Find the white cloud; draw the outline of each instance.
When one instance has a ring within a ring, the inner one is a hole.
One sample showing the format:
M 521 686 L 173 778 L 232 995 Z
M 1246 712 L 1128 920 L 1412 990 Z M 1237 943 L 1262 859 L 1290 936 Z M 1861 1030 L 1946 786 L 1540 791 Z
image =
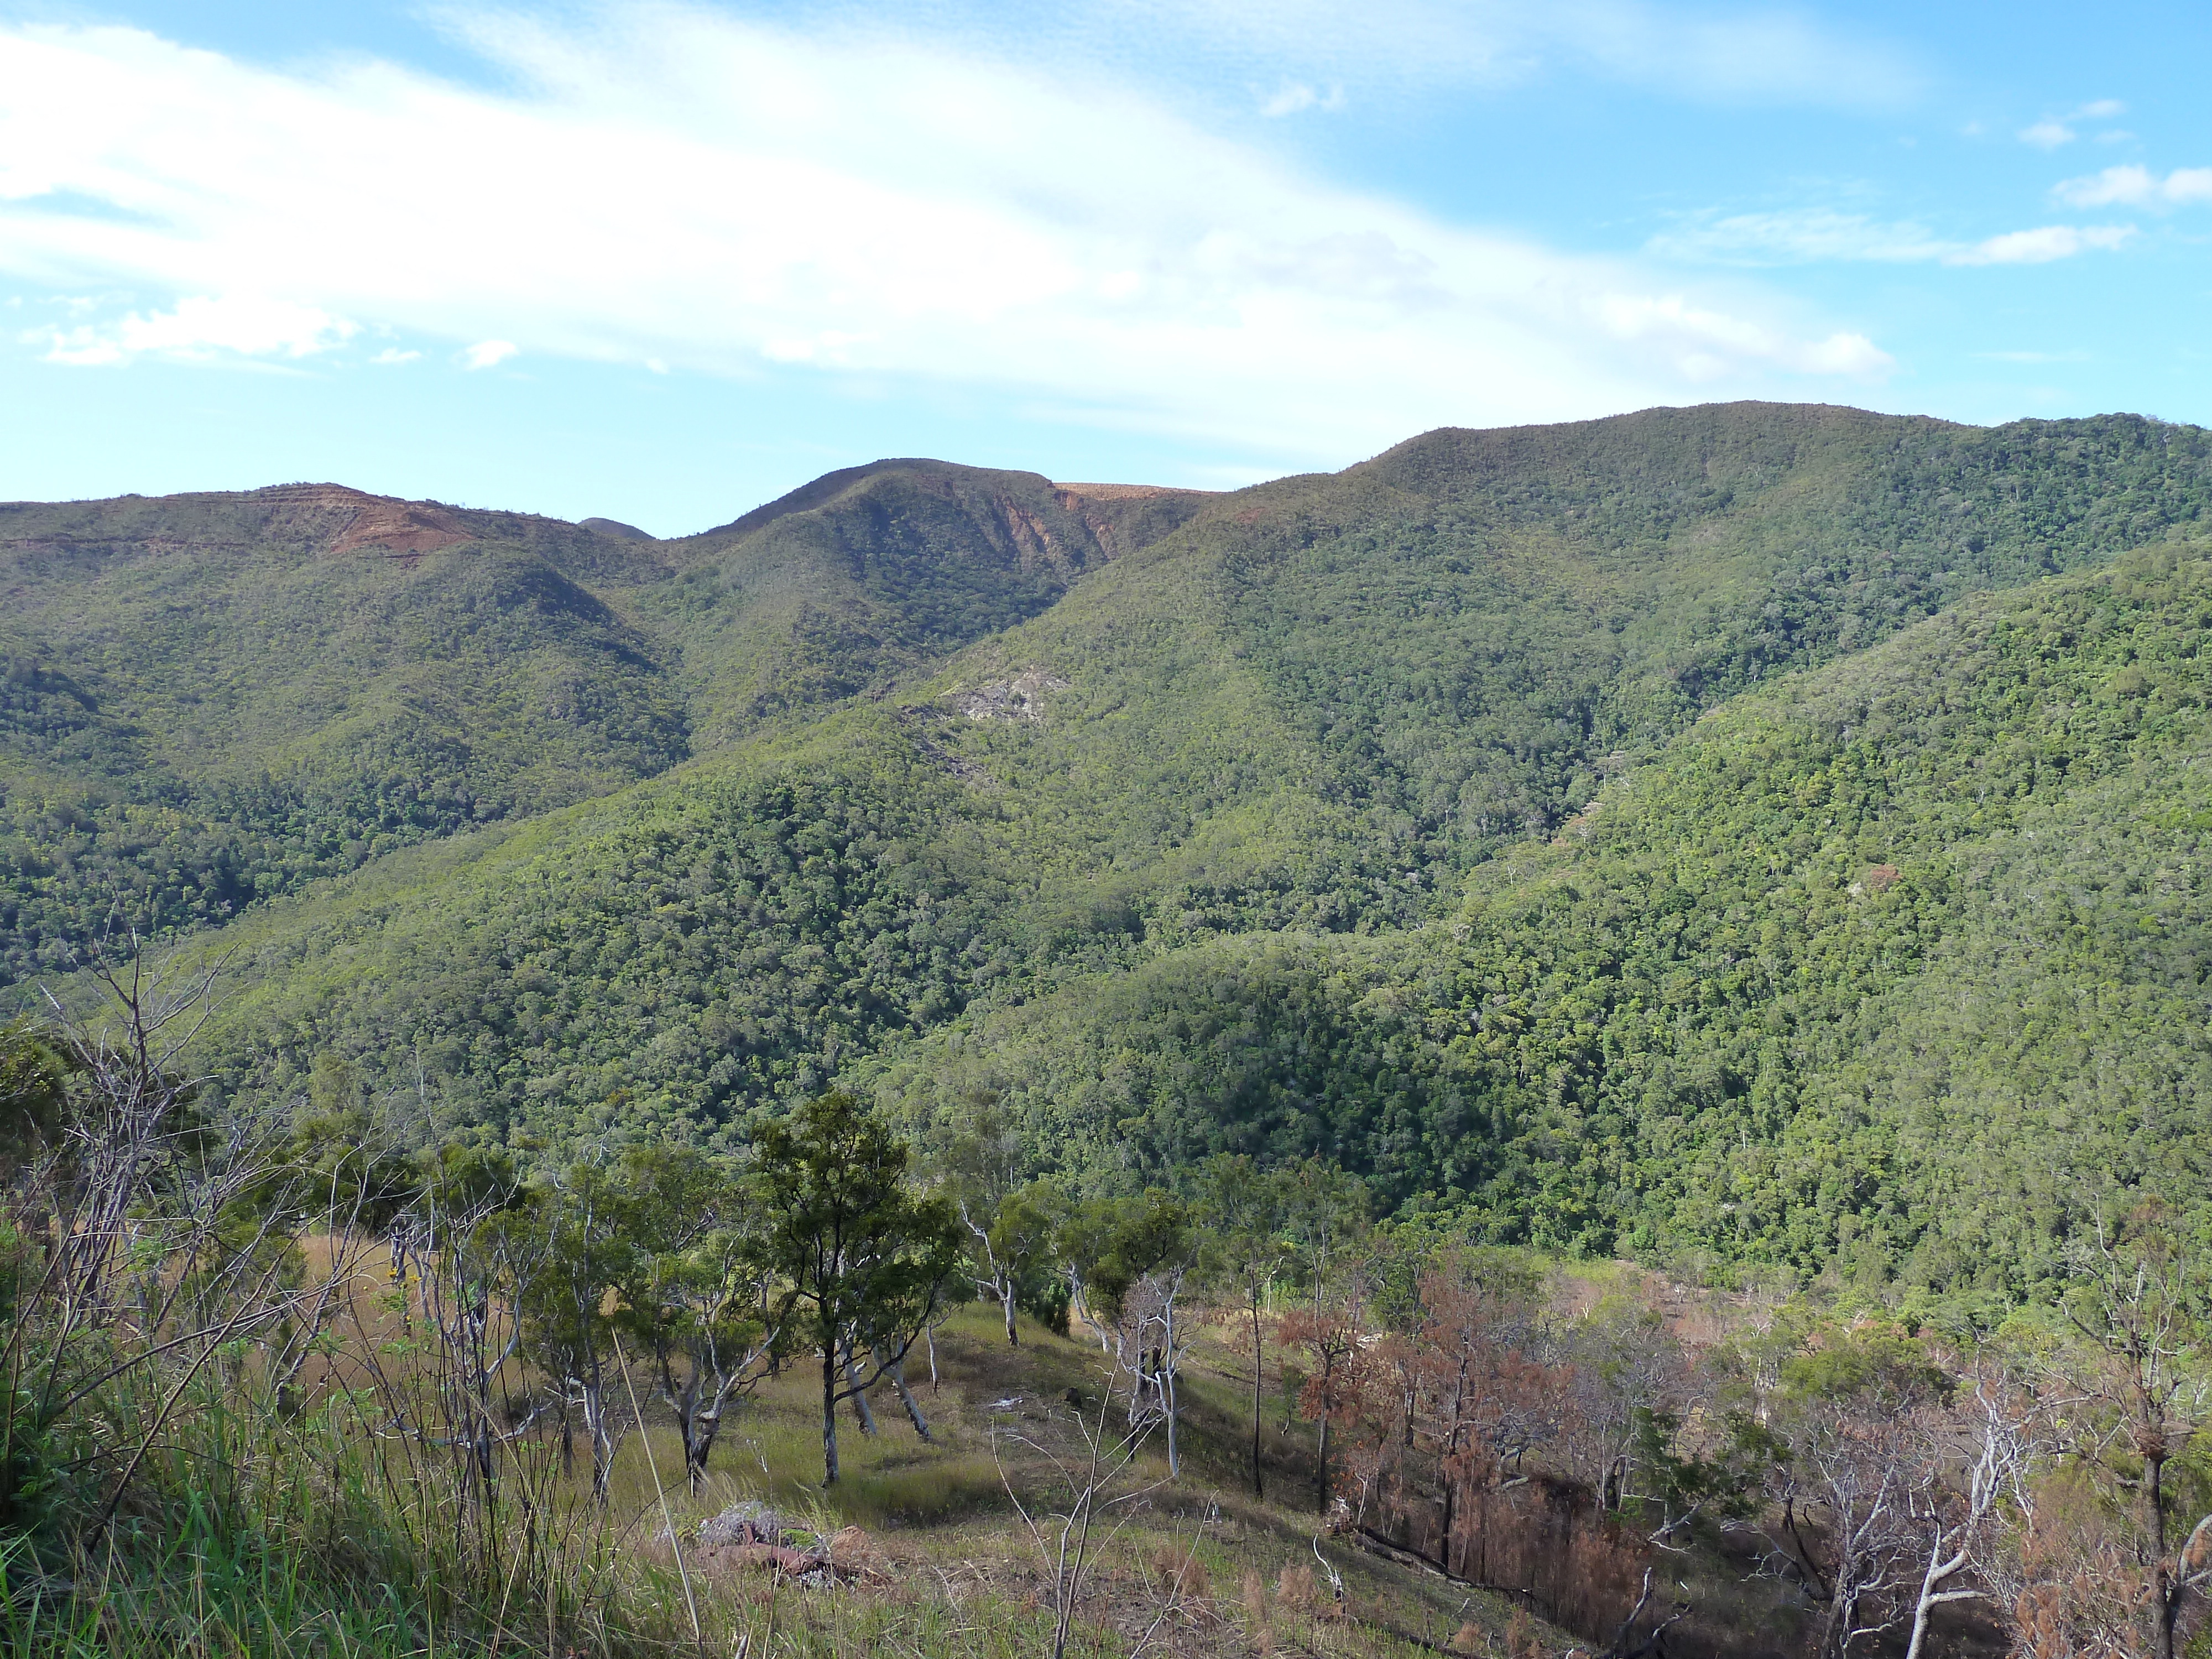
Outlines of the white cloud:
M 1944 263 L 1960 265 L 2042 264 L 2072 257 L 2085 251 L 2116 249 L 2135 233 L 2132 226 L 2073 227 L 2051 226 L 1997 235 L 1946 255 Z
M 1749 264 L 1773 264 L 1838 261 L 1904 263 L 1936 262 L 1953 265 L 2045 263 L 2086 252 L 2115 248 L 2133 234 L 2132 227 L 2046 227 L 2002 234 L 1972 243 L 1939 238 L 1916 222 L 1883 223 L 1864 216 L 1815 210 L 1705 218 L 1652 240 L 1651 251 L 1673 257 Z
M 1075 0 L 1073 8 L 1045 6 L 1046 27 L 1091 51 L 1112 53 L 1116 41 L 1140 38 L 1162 56 L 1196 64 L 1270 63 L 1295 82 L 1333 79 L 1380 90 L 1511 85 L 1563 69 L 1705 101 L 1857 108 L 1896 106 L 1926 85 L 1926 73 L 1908 52 L 1862 32 L 1829 27 L 1796 7 L 1692 7 L 1641 0 L 1550 0 L 1545 4 L 1464 4 L 1448 0 L 1370 0 L 1354 7 L 1336 0 Z
M 297 359 L 330 349 L 357 332 L 359 325 L 313 307 L 242 292 L 220 296 L 194 295 L 180 299 L 171 311 L 143 315 L 135 310 L 111 321 L 40 331 L 28 337 L 47 345 L 47 360 L 73 365 L 118 364 L 149 354 L 185 360 L 206 360 L 220 354 Z
M 501 74 L 503 90 L 481 93 L 386 64 L 351 60 L 312 74 L 258 68 L 120 27 L 0 27 L 0 269 L 48 287 L 181 294 L 273 325 L 200 333 L 230 349 L 304 354 L 363 325 L 449 343 L 478 368 L 519 352 L 749 376 L 771 364 L 1012 392 L 1047 412 L 1163 432 L 1213 434 L 1316 459 L 1387 442 L 1425 423 L 1556 419 L 1703 396 L 1759 394 L 1880 375 L 1889 362 L 1873 343 L 1753 288 L 1687 291 L 1635 263 L 1565 254 L 1519 237 L 1469 228 L 1315 179 L 1094 77 L 1074 82 L 902 36 L 818 28 L 804 36 L 696 11 L 629 8 L 580 31 L 487 13 L 456 25 Z M 134 338 L 127 319 L 84 325 L 87 351 Z
M 2094 100 L 2058 117 L 2045 117 L 2018 132 L 2019 141 L 2049 151 L 2075 141 L 2078 137 L 2074 123 L 2106 119 L 2125 113 L 2126 105 L 2119 100 Z M 2128 135 L 2100 134 L 2100 142 Z
M 1285 80 L 1279 90 L 1261 103 L 1260 112 L 1265 117 L 1277 118 L 1316 108 L 1328 112 L 1340 112 L 1346 105 L 1341 86 L 1332 86 L 1324 93 L 1304 82 L 1295 82 Z
M 371 364 L 380 366 L 398 366 L 419 360 L 422 355 L 420 350 L 386 348 L 368 360 Z
M 1651 251 L 1670 257 L 1755 264 L 1790 264 L 1833 261 L 1909 262 L 1940 258 L 1954 246 L 1936 237 L 1923 226 L 1910 222 L 1883 223 L 1865 216 L 1820 209 L 1699 218 L 1652 240 Z
M 1655 335 L 1680 342 L 1682 369 L 1692 379 L 1726 374 L 1733 359 L 1747 353 L 1771 357 L 1802 373 L 1874 377 L 1893 368 L 1893 361 L 1860 333 L 1837 333 L 1814 342 L 1783 339 L 1741 318 L 1703 309 L 1678 296 L 1612 295 L 1599 308 L 1607 326 L 1625 340 Z
M 464 367 L 470 370 L 480 370 L 491 368 L 517 355 L 520 348 L 513 343 L 503 339 L 488 339 L 469 345 L 461 354 Z
M 2105 169 L 2095 175 L 2062 181 L 2052 192 L 2060 201 L 2080 208 L 2120 204 L 2153 209 L 2212 201 L 2212 167 L 2176 169 L 2161 179 L 2142 166 L 2121 166 Z

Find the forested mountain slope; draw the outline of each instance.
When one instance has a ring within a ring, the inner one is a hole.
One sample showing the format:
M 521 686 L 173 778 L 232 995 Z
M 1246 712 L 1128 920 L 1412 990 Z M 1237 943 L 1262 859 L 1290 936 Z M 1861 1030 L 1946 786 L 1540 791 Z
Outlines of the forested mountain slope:
M 343 550 L 351 521 L 224 529 L 257 498 L 191 498 L 164 543 L 161 502 L 11 509 L 23 681 L 5 752 L 12 963 L 53 963 L 124 880 L 156 927 L 211 914 L 161 863 L 198 833 L 232 859 L 238 991 L 208 1038 L 218 1093 L 285 1101 L 319 1053 L 339 1053 L 400 1116 L 544 1145 L 678 1125 L 719 1135 L 842 1073 L 933 1123 L 1002 1095 L 1053 1156 L 1112 1180 L 1157 1179 L 1211 1146 L 1328 1153 L 1369 1175 L 1386 1198 L 1489 1206 L 1500 1232 L 1556 1245 L 1825 1259 L 1865 1250 L 1947 1285 L 1944 1250 L 2015 1283 L 2042 1258 L 2053 1159 L 2094 1153 L 2124 1170 L 2180 1155 L 2195 1051 L 2173 1033 L 2198 959 L 2123 905 L 2076 953 L 2039 893 L 2117 892 L 2188 857 L 2135 824 L 2191 821 L 2196 561 L 2048 581 L 2186 533 L 2212 510 L 2208 434 L 2125 416 L 1980 429 L 1828 408 L 1738 404 L 1499 433 L 1434 432 L 1354 469 L 1214 496 L 1083 486 L 916 460 L 836 473 L 713 532 L 671 543 L 396 502 L 383 554 Z M 320 842 L 227 802 L 241 765 L 305 799 L 340 801 Z M 1927 1127 L 1971 1113 L 2006 1128 L 1999 1157 L 1961 1161 Z M 388 799 L 441 783 L 469 808 L 392 827 Z M 81 552 L 70 514 L 134 518 L 125 552 Z M 2056 1024 L 1999 1017 L 2037 999 L 2075 1012 Z M 1987 1236 L 1932 1218 L 1963 1193 Z M 2178 1048 L 2120 1054 L 2129 1020 Z M 1989 1060 L 1985 1029 L 2046 1045 Z M 2123 1124 L 2099 1089 L 2143 1098 L 2166 1091 Z M 2145 665 L 2110 655 L 2143 629 Z
M 921 1123 L 948 1123 L 993 1097 L 1071 1163 L 1156 1181 L 1214 1149 L 1330 1156 L 1367 1173 L 1390 1198 L 1481 1207 L 1499 1237 L 1571 1249 L 1726 1256 L 1891 1276 L 1967 1307 L 2026 1291 L 2054 1271 L 2063 1236 L 2112 1192 L 2148 1189 L 2212 1224 L 2212 687 L 2203 651 L 2212 629 L 2212 545 L 2183 543 L 2126 556 L 2115 569 L 1968 601 L 1869 652 L 1731 701 L 1604 791 L 1589 812 L 1477 871 L 1448 921 L 1379 938 L 1272 935 L 1209 942 L 1025 1006 L 980 1012 L 864 1068 L 875 1091 Z
M 969 643 L 1047 610 L 1085 574 L 1156 538 L 1186 520 L 1206 497 L 1194 491 L 1150 490 L 1089 498 L 1032 474 L 989 471 L 920 459 L 884 461 L 830 474 L 717 530 L 669 545 L 683 574 L 652 595 L 647 611 L 684 644 L 697 722 L 709 742 L 725 741 L 766 718 L 854 696 L 883 696 L 896 680 Z
M 423 840 L 589 799 L 665 769 L 766 714 L 884 686 L 885 676 L 1048 605 L 1081 570 L 1176 522 L 1199 498 L 1182 491 L 1095 503 L 1030 476 L 904 461 L 839 476 L 692 542 L 665 544 L 537 518 L 385 500 L 327 485 L 286 486 L 246 494 L 0 507 L 0 648 L 7 670 L 0 700 L 0 981 L 58 964 L 109 918 L 152 932 L 221 921 L 253 902 Z
M 687 752 L 685 709 L 668 684 L 666 651 L 629 622 L 606 594 L 667 573 L 652 552 L 553 521 L 383 501 L 330 486 L 289 486 L 246 494 L 0 508 L 0 641 L 8 673 L 0 703 L 0 862 L 9 895 L 0 969 L 9 977 L 58 963 L 68 945 L 96 931 L 118 895 L 127 921 L 153 930 L 217 921 L 270 892 L 350 868 L 398 844 L 585 798 L 660 770 Z

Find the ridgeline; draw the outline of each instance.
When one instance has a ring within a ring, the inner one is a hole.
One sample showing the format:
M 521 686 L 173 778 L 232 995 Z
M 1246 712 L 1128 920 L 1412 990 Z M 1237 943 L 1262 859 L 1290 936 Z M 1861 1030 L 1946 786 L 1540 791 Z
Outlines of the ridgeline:
M 1 510 L 0 971 L 21 998 L 117 927 L 230 959 L 228 998 L 200 1042 L 214 1099 L 303 1098 L 317 1060 L 419 1139 L 471 1134 L 532 1152 L 674 1133 L 724 1142 L 837 1081 L 884 1102 L 935 1145 L 992 1104 L 1061 1169 L 1108 1188 L 1169 1183 L 1209 1151 L 1332 1158 L 1369 1180 L 1382 1207 L 1463 1212 L 1491 1238 L 1559 1251 L 1828 1269 L 1962 1322 L 2045 1287 L 2064 1237 L 2107 1199 L 2147 1191 L 2212 1225 L 2207 1177 L 2206 629 L 2212 625 L 2212 434 L 2124 416 L 1978 428 L 1832 408 L 1742 404 L 1502 432 L 1432 432 L 1353 468 L 1218 495 L 1093 486 L 911 459 L 836 472 L 717 530 L 683 540 L 308 487 Z

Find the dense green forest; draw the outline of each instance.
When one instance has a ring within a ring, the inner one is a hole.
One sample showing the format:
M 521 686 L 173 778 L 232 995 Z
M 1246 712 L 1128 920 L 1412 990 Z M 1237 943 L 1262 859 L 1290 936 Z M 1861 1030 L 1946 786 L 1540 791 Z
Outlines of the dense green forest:
M 2203 1184 L 2212 1080 L 2212 929 L 2202 855 L 2212 818 L 2212 726 L 2201 646 L 2212 625 L 2212 545 L 2179 544 L 2124 556 L 2112 570 L 1972 599 L 1867 653 L 1731 701 L 1606 790 L 1552 841 L 1526 843 L 1479 868 L 1449 914 L 1423 927 L 1370 937 L 1262 934 L 1164 951 L 1127 974 L 973 1016 L 871 1066 L 878 1090 L 921 1121 L 951 1122 L 980 1095 L 1018 1106 L 1040 1143 L 1155 1181 L 1212 1150 L 1340 1159 L 1400 1201 L 1478 1207 L 1498 1237 L 1562 1249 L 1826 1265 L 1990 1311 L 2052 1273 L 2065 1234 L 2115 1193 L 2148 1187 L 2212 1223 Z
M 1358 467 L 1219 495 L 1098 489 L 918 460 L 836 473 L 705 536 L 661 544 L 516 516 L 379 502 L 333 489 L 0 509 L 9 676 L 0 709 L 0 969 L 24 996 L 118 925 L 227 962 L 228 998 L 200 1042 L 213 1099 L 304 1100 L 317 1062 L 410 1133 L 501 1140 L 532 1156 L 671 1130 L 726 1143 L 836 1080 L 870 1093 L 940 1143 L 991 1104 L 1022 1127 L 1035 1161 L 1107 1188 L 1170 1181 L 1208 1152 L 1328 1157 L 1367 1177 L 1384 1208 L 1464 1210 L 1500 1243 L 1844 1274 L 1948 1319 L 1972 1321 L 2047 1281 L 2067 1231 L 2108 1191 L 2155 1190 L 2212 1226 L 2205 1177 L 2204 682 L 2212 434 L 2125 416 L 1975 428 L 1829 408 L 1741 404 L 1503 432 L 1434 432 Z

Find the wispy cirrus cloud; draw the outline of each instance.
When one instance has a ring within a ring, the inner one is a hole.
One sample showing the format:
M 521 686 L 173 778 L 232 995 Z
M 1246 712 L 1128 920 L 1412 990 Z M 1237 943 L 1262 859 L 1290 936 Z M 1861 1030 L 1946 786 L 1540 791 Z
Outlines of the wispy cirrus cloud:
M 2033 264 L 2049 263 L 2092 251 L 2111 251 L 2123 246 L 2135 233 L 2132 226 L 2117 225 L 2083 227 L 2054 225 L 1995 235 L 1944 255 L 1944 263 L 1960 265 Z
M 0 269 L 41 283 L 161 295 L 161 310 L 73 320 L 64 362 L 212 350 L 294 359 L 340 349 L 362 327 L 442 343 L 479 369 L 520 353 L 746 377 L 772 364 L 1017 394 L 1067 417 L 1274 445 L 1285 453 L 1340 454 L 1428 422 L 1540 419 L 1885 373 L 1890 360 L 1869 338 L 1755 289 L 1706 291 L 1632 259 L 1586 258 L 1323 182 L 1110 82 L 1067 83 L 1019 64 L 860 26 L 798 33 L 678 7 L 626 6 L 561 26 L 500 13 L 453 14 L 448 23 L 502 78 L 494 94 L 372 60 L 271 70 L 119 27 L 0 27 Z
M 2132 226 L 2046 226 L 1968 240 L 1941 237 L 1917 221 L 1882 222 L 1870 216 L 1824 209 L 1705 217 L 1656 237 L 1649 245 L 1652 252 L 1677 258 L 1757 265 L 1776 265 L 1831 262 L 1933 263 L 1955 266 L 2039 264 L 2122 246 L 2134 233 Z
M 2121 100 L 2107 99 L 2087 102 L 2062 115 L 2045 117 L 2018 132 L 2016 136 L 2021 143 L 2045 149 L 2055 149 L 2078 139 L 2078 123 L 2113 118 L 2125 112 L 2126 106 Z
M 1761 265 L 1844 261 L 1908 262 L 1939 258 L 1955 244 L 1944 241 L 1922 224 L 1909 221 L 1884 222 L 1869 216 L 1821 208 L 1694 217 L 1653 238 L 1648 246 L 1653 252 L 1675 258 Z
M 1038 56 L 1111 69 L 1150 83 L 1192 87 L 1304 85 L 1320 95 L 1334 85 L 1351 100 L 1513 87 L 1559 75 L 1593 77 L 1692 103 L 1861 110 L 1894 110 L 1922 94 L 1933 78 L 1919 52 L 1879 31 L 1822 19 L 1799 4 L 1717 0 L 1368 0 L 1356 6 L 1341 0 L 973 0 L 952 9 L 936 0 L 767 0 L 806 31 L 896 30 L 944 43 L 1022 38 Z
M 318 307 L 244 291 L 220 295 L 186 296 L 168 311 L 131 311 L 109 319 L 30 331 L 24 337 L 28 343 L 45 345 L 47 361 L 80 366 L 114 366 L 149 353 L 200 362 L 223 356 L 302 359 L 340 345 L 359 332 L 359 325 Z
M 1699 102 L 1853 108 L 1893 108 L 1921 93 L 1930 77 L 1915 53 L 1872 31 L 1838 27 L 1794 6 L 1656 4 L 1648 0 L 1553 0 L 1553 3 L 1452 3 L 1450 0 L 1374 0 L 1355 8 L 1334 0 L 1080 0 L 1074 6 L 1042 8 L 1041 27 L 1089 37 L 1091 49 L 1112 52 L 1115 42 L 1137 37 L 1186 61 L 1218 64 L 1267 61 L 1314 85 L 1328 79 L 1380 88 L 1514 85 L 1559 70 L 1587 74 Z M 1024 9 L 1024 27 L 1040 27 L 1040 12 Z
M 2063 204 L 2081 208 L 2120 205 L 2158 209 L 2212 202 L 2212 167 L 2178 168 L 2161 178 L 2139 165 L 2109 167 L 2094 175 L 2065 180 L 2053 187 L 2053 196 Z

